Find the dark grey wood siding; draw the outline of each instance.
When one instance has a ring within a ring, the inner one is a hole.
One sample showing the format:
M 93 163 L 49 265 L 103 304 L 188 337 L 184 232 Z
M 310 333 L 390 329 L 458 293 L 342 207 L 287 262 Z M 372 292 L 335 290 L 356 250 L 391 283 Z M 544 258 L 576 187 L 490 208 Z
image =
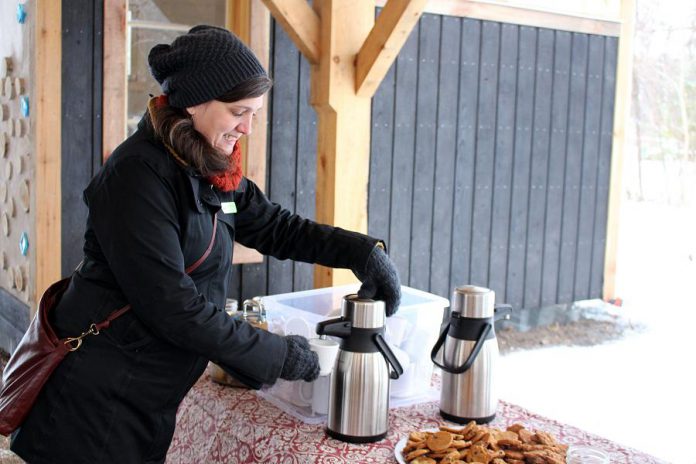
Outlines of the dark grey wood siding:
M 369 210 L 369 232 L 390 239 L 391 253 L 406 284 L 447 297 L 454 286 L 468 283 L 487 286 L 496 291 L 498 300 L 529 308 L 601 296 L 602 287 L 617 49 L 617 38 L 424 14 L 374 98 Z
M 454 286 L 469 283 L 494 288 L 498 300 L 529 308 L 601 296 L 602 291 L 616 66 L 618 42 L 615 38 L 461 18 L 424 14 L 380 86 L 373 101 L 368 213 L 370 235 L 385 238 L 405 284 L 447 297 Z M 275 85 L 270 102 L 267 192 L 272 199 L 309 218 L 314 216 L 316 119 L 309 103 L 309 67 L 281 28 L 274 24 L 272 56 Z M 232 294 L 242 297 L 312 288 L 311 266 L 267 258 L 262 265 L 237 266 L 238 283 Z
M 266 192 L 270 199 L 305 217 L 315 218 L 316 154 L 316 115 L 309 102 L 310 86 L 310 67 L 279 25 L 273 21 L 271 32 L 271 54 L 270 72 L 274 80 L 274 87 L 270 95 L 268 105 L 268 135 Z M 310 289 L 313 285 L 313 269 L 311 265 L 288 260 L 282 261 L 268 256 L 261 264 L 239 265 L 235 267 L 230 297 L 244 299 L 259 295 L 273 294 Z
M 103 3 L 86 0 L 64 0 L 62 11 L 62 107 L 61 147 L 62 153 L 61 173 L 62 191 L 62 222 L 61 237 L 62 243 L 61 272 L 63 276 L 69 275 L 82 259 L 87 209 L 83 201 L 82 192 L 101 165 L 102 157 L 102 109 Z
M 454 286 L 469 283 L 488 286 L 497 292 L 498 300 L 529 308 L 601 296 L 602 291 L 617 53 L 617 38 L 426 14 L 408 39 L 373 100 L 371 151 L 368 208 L 370 234 L 386 239 L 405 284 L 447 297 Z M 101 2 L 86 8 L 67 8 L 63 20 L 63 55 L 70 56 L 71 78 L 63 83 L 63 274 L 69 273 L 80 259 L 86 211 L 80 193 L 101 163 Z M 269 99 L 266 191 L 272 200 L 311 219 L 315 214 L 316 146 L 316 116 L 309 102 L 309 66 L 281 28 L 273 22 L 271 72 L 276 84 Z M 242 299 L 260 295 L 308 289 L 314 285 L 311 265 L 267 258 L 260 264 L 234 266 L 230 296 Z

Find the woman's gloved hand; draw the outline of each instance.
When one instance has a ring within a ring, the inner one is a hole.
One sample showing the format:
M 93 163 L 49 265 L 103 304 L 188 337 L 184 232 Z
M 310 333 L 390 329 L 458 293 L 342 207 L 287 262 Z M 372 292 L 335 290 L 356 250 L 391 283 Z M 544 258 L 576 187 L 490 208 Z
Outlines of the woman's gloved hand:
M 287 346 L 286 354 L 280 377 L 283 379 L 291 381 L 298 380 L 303 380 L 309 382 L 318 378 L 320 370 L 318 359 L 318 355 L 310 349 L 308 341 L 305 337 L 298 335 L 287 335 L 285 339 Z
M 385 302 L 386 312 L 387 317 L 393 315 L 397 310 L 399 306 L 401 297 L 400 280 L 396 269 L 393 262 L 385 252 L 382 247 L 376 246 L 371 253 L 367 261 L 364 271 L 353 271 L 363 284 L 357 293 L 360 298 L 367 298 L 377 300 L 381 300 Z

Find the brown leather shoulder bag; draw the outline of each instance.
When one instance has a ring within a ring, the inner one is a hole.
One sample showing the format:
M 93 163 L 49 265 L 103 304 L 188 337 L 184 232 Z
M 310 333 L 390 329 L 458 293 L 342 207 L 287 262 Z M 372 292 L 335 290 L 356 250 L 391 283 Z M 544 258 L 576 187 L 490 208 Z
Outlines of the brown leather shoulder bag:
M 69 285 L 71 276 L 53 284 L 46 290 L 40 301 L 38 309 L 27 330 L 8 362 L 3 373 L 3 385 L 0 394 L 0 434 L 7 436 L 20 426 L 28 414 L 49 377 L 67 354 L 80 348 L 83 338 L 89 335 L 97 335 L 109 326 L 112 321 L 132 308 L 130 304 L 114 311 L 103 321 L 91 324 L 88 330 L 77 336 L 59 339 L 50 324 L 49 313 L 55 309 Z M 214 245 L 217 226 L 217 215 L 214 215 L 213 231 L 211 240 L 204 254 L 185 270 L 189 274 L 201 265 L 209 255 Z

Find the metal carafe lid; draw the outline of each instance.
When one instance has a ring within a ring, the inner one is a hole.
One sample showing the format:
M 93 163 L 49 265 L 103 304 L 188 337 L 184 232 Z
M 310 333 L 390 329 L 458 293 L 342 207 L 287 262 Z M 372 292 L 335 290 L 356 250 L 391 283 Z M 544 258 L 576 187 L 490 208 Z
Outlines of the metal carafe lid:
M 352 321 L 352 328 L 357 328 L 374 329 L 383 327 L 385 324 L 385 304 L 383 301 L 368 299 L 360 299 L 357 294 L 351 294 L 345 296 L 342 301 L 341 316 L 347 320 Z
M 465 285 L 454 288 L 453 299 L 452 312 L 458 312 L 462 317 L 473 318 L 489 318 L 494 316 L 495 292 L 487 288 L 471 285 Z

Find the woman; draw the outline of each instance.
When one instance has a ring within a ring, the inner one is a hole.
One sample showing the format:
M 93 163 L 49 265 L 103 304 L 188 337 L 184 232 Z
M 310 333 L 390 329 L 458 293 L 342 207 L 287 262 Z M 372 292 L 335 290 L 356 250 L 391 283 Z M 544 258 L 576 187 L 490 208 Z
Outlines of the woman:
M 176 409 L 211 359 L 236 378 L 254 388 L 282 379 L 311 381 L 319 375 L 317 357 L 303 337 L 274 335 L 228 317 L 223 311 L 231 265 L 233 240 L 271 256 L 351 269 L 362 279 L 361 296 L 385 299 L 389 315 L 399 306 L 400 290 L 397 272 L 375 238 L 305 220 L 270 202 L 252 181 L 242 177 L 238 141 L 252 130 L 253 119 L 272 83 L 253 53 L 228 30 L 198 25 L 169 45 L 157 45 L 150 51 L 149 62 L 153 75 L 161 85 L 164 95 L 152 99 L 136 133 L 119 146 L 85 190 L 84 198 L 89 210 L 83 262 L 56 310 L 54 324 L 60 336 L 75 336 L 129 302 L 132 307 L 98 335 L 85 338 L 81 348 L 68 356 L 52 376 L 23 425 L 12 437 L 12 450 L 31 464 L 56 463 L 163 463 L 174 431 Z M 200 263 L 200 259 L 210 245 L 210 254 Z M 199 260 L 196 270 L 187 269 Z

